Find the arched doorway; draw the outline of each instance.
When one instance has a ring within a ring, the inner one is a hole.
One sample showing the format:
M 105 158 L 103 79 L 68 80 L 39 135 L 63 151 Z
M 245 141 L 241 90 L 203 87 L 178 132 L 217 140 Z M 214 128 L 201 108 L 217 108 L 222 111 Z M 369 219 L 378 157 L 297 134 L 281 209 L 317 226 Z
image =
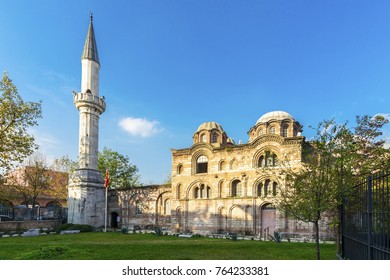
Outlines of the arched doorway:
M 276 223 L 276 210 L 274 205 L 270 203 L 266 204 L 264 204 L 261 208 L 261 237 L 268 239 L 270 235 L 273 236 L 274 234 Z
M 119 214 L 116 212 L 112 212 L 111 215 L 111 228 L 118 228 L 119 224 Z

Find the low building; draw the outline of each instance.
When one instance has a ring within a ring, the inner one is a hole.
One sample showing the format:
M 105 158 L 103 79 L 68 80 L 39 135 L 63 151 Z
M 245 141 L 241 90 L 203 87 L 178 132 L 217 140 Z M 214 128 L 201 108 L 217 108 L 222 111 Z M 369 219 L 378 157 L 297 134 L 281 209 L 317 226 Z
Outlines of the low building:
M 43 169 L 37 170 L 37 168 L 30 166 L 22 166 L 5 175 L 5 182 L 2 188 L 2 196 L 0 200 L 0 215 L 8 216 L 14 220 L 27 220 L 36 219 L 40 220 L 51 219 L 61 219 L 66 217 L 67 203 L 67 193 L 68 173 L 55 171 L 47 169 Z

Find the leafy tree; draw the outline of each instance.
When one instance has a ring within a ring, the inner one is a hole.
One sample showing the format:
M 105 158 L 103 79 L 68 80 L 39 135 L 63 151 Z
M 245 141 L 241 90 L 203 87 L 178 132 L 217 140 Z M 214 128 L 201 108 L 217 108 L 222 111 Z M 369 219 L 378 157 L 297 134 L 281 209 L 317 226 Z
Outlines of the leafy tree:
M 67 194 L 68 174 L 64 172 L 59 172 L 49 169 L 44 156 L 38 153 L 35 153 L 25 161 L 23 166 L 10 172 L 6 175 L 5 186 L 2 190 L 6 190 L 7 197 L 22 197 L 26 206 L 30 205 L 34 208 L 36 204 L 36 201 L 39 196 L 48 196 L 54 198 L 63 199 L 67 199 Z
M 37 125 L 37 119 L 41 117 L 41 102 L 24 102 L 21 96 L 19 95 L 16 87 L 5 72 L 0 83 L 0 165 L 0 169 L 9 170 L 14 163 L 21 163 L 27 156 L 31 155 L 36 147 L 33 137 L 27 133 L 27 128 Z
M 128 156 L 121 155 L 117 152 L 110 149 L 104 147 L 103 151 L 99 152 L 98 159 L 98 169 L 102 174 L 103 178 L 105 178 L 106 171 L 108 168 L 110 179 L 110 186 L 117 189 L 118 188 L 127 189 L 135 186 L 139 186 L 140 184 L 139 180 L 141 176 L 137 175 L 138 169 L 135 165 L 131 164 Z
M 339 130 L 339 128 L 334 127 L 334 122 L 330 121 L 326 121 L 319 124 L 315 138 L 311 143 L 305 144 L 302 151 L 304 163 L 298 168 L 293 168 L 284 163 L 284 175 L 288 184 L 281 192 L 279 206 L 286 211 L 287 215 L 291 216 L 298 220 L 311 223 L 314 225 L 316 245 L 316 253 L 317 259 L 320 259 L 319 234 L 319 222 L 324 219 L 327 212 L 333 211 L 335 205 L 333 187 L 334 182 L 333 161 L 333 152 Z
M 64 172 L 69 173 L 70 176 L 77 168 L 77 166 L 78 166 L 76 161 L 72 160 L 66 155 L 67 156 L 62 156 L 54 159 L 50 169 L 54 171 L 60 172 Z
M 28 158 L 25 163 L 22 167 L 14 170 L 6 175 L 6 180 L 5 184 L 8 189 L 9 195 L 19 197 L 23 197 L 25 206 L 31 205 L 34 208 L 36 204 L 36 200 L 39 195 L 43 195 L 49 188 L 50 184 L 50 176 L 47 168 L 46 161 L 44 157 L 38 154 L 34 154 Z
M 340 240 L 338 230 L 340 213 L 339 209 L 343 198 L 351 195 L 351 188 L 357 181 L 360 175 L 382 168 L 389 158 L 389 150 L 384 148 L 384 141 L 380 139 L 383 127 L 389 121 L 382 116 L 378 115 L 373 117 L 365 116 L 356 118 L 356 126 L 352 129 L 348 127 L 347 123 L 337 125 L 334 120 L 321 122 L 316 129 L 316 134 L 313 140 L 303 148 L 303 162 L 300 168 L 292 168 L 285 163 L 284 174 L 286 181 L 291 183 L 281 193 L 280 207 L 296 219 L 313 223 L 315 231 L 316 247 L 317 258 L 320 259 L 319 236 L 319 222 L 326 216 L 337 229 L 338 244 Z

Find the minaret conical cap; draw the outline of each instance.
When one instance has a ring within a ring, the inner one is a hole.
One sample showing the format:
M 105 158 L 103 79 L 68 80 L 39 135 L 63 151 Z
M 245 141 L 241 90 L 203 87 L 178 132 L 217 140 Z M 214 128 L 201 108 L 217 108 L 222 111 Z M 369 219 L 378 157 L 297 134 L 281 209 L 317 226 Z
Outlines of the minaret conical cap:
M 99 64 L 100 64 L 97 47 L 94 31 L 93 24 L 93 17 L 91 13 L 90 18 L 90 22 L 86 40 L 85 43 L 83 52 L 82 57 L 82 59 L 89 59 L 93 60 Z

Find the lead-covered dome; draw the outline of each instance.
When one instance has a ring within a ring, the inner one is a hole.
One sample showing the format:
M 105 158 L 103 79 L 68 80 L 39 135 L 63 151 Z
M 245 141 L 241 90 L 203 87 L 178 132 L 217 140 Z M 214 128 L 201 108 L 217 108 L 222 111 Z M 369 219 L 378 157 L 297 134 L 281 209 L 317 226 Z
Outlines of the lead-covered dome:
M 210 131 L 215 129 L 216 130 L 220 131 L 222 134 L 224 131 L 221 125 L 215 122 L 204 122 L 206 123 L 202 123 L 198 128 L 196 132 L 201 132 L 199 131 L 205 130 Z
M 232 141 L 228 142 L 228 137 L 221 125 L 215 122 L 205 122 L 200 125 L 197 130 L 194 134 L 193 138 L 194 142 L 194 144 L 199 143 L 209 143 L 215 146 L 227 144 L 231 144 Z
M 269 121 L 273 120 L 278 121 L 286 120 L 287 119 L 294 120 L 294 118 L 288 113 L 284 111 L 271 111 L 273 112 L 269 112 L 260 117 L 256 123 L 256 124 L 269 122 Z
M 284 111 L 274 111 L 266 113 L 259 118 L 254 126 L 250 129 L 248 133 L 249 137 L 249 143 L 260 137 L 267 135 L 278 135 L 284 138 L 289 137 L 296 137 L 301 135 L 302 129 L 302 125 L 298 122 L 288 113 Z

